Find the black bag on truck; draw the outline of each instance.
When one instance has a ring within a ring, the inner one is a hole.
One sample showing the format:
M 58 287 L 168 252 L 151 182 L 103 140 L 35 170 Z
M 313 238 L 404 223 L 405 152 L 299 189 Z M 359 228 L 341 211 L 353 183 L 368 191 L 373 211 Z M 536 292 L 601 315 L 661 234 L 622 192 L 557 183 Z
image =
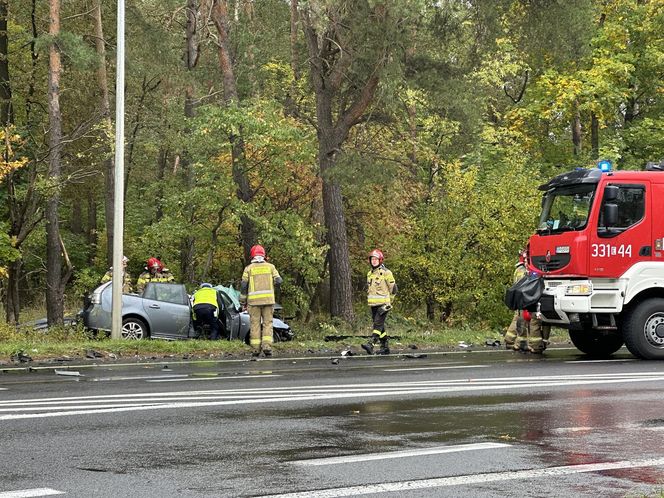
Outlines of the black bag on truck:
M 537 305 L 544 291 L 544 283 L 541 277 L 526 275 L 506 291 L 504 301 L 507 307 L 512 310 L 520 310 L 537 311 Z

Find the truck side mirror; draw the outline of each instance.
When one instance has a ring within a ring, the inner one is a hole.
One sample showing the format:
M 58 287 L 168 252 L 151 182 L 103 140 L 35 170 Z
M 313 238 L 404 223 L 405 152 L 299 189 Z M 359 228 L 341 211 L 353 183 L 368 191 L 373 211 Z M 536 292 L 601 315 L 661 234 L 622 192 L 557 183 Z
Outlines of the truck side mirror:
M 613 201 L 617 199 L 619 194 L 619 187 L 613 185 L 609 185 L 604 188 L 604 201 L 605 203 Z
M 616 225 L 618 220 L 618 205 L 613 203 L 604 203 L 603 219 L 605 227 L 612 227 Z

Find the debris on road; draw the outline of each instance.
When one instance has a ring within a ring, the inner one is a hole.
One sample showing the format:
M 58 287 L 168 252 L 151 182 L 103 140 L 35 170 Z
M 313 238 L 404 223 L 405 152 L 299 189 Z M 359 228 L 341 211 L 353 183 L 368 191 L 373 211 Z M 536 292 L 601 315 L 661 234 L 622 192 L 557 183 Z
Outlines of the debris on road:
M 11 355 L 10 358 L 11 361 L 23 363 L 25 362 L 29 362 L 33 361 L 31 356 L 30 356 L 26 354 L 21 350 Z
M 331 361 L 332 364 L 334 365 L 338 365 L 339 363 L 339 359 L 337 358 L 333 358 Z

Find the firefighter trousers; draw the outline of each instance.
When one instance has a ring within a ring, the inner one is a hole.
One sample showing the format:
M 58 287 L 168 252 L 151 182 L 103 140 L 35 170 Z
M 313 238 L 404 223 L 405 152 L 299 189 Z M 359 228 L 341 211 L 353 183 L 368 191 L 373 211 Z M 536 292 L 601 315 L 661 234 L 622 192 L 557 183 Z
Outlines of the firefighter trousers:
M 520 311 L 515 311 L 512 322 L 510 324 L 504 336 L 506 348 L 511 349 L 526 349 L 527 337 L 527 322 L 524 320 Z
M 273 341 L 273 304 L 267 305 L 248 305 L 248 311 L 250 318 L 250 345 L 254 352 L 269 351 L 271 353 Z
M 534 353 L 541 353 L 545 350 L 547 345 L 548 345 L 550 332 L 550 325 L 543 323 L 540 319 L 532 318 L 528 327 L 528 346 L 530 351 Z

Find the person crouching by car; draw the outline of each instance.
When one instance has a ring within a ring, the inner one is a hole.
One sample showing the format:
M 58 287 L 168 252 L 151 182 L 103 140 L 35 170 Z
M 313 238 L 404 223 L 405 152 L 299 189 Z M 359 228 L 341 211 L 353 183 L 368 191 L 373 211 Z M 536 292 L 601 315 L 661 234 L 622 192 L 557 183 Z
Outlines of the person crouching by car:
M 194 329 L 199 329 L 206 325 L 210 327 L 210 340 L 216 340 L 220 339 L 220 332 L 218 320 L 219 308 L 217 298 L 217 291 L 208 283 L 201 283 L 199 289 L 192 295 Z
M 393 274 L 383 263 L 384 259 L 383 253 L 379 249 L 374 249 L 369 255 L 369 263 L 371 267 L 367 275 L 367 282 L 368 302 L 371 312 L 373 324 L 373 328 L 372 333 L 367 344 L 363 344 L 362 348 L 370 355 L 374 354 L 374 345 L 379 341 L 381 346 L 377 353 L 385 355 L 389 354 L 388 339 L 385 329 L 385 320 L 388 313 L 392 308 L 391 302 L 392 300 L 391 296 L 396 295 L 397 287 Z
M 265 249 L 260 245 L 254 245 L 250 251 L 251 263 L 244 269 L 242 277 L 240 303 L 249 310 L 250 322 L 250 343 L 253 358 L 259 357 L 261 350 L 266 357 L 272 356 L 273 333 L 273 309 L 275 302 L 275 286 L 281 286 L 282 279 L 274 265 L 267 262 Z

